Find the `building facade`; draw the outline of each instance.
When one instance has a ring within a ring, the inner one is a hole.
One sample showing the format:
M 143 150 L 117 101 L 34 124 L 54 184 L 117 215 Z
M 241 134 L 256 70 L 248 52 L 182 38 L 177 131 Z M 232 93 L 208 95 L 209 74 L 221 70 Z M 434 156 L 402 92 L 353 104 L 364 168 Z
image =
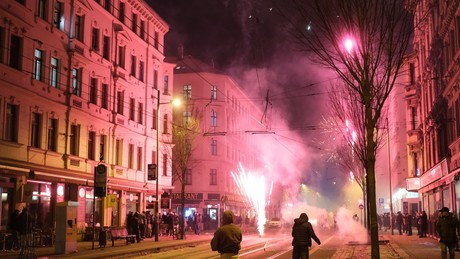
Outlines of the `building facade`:
M 429 231 L 431 235 L 436 235 L 434 224 L 437 218 L 439 209 L 445 206 L 450 208 L 459 217 L 460 201 L 460 184 L 458 177 L 460 162 L 460 95 L 458 82 L 460 74 L 459 70 L 460 44 L 460 1 L 409 1 L 415 12 L 414 21 L 414 47 L 415 55 L 411 63 L 411 81 L 406 87 L 406 92 L 408 127 L 409 176 L 414 178 L 407 178 L 407 190 L 418 190 L 422 207 L 430 217 Z
M 202 214 L 204 230 L 216 228 L 219 224 L 221 212 L 225 209 L 229 209 L 242 219 L 252 220 L 255 215 L 253 206 L 249 205 L 249 201 L 238 187 L 232 173 L 237 174 L 240 162 L 245 170 L 255 173 L 263 174 L 263 167 L 255 145 L 255 140 L 251 132 L 266 132 L 267 128 L 260 122 L 262 115 L 260 108 L 264 104 L 262 100 L 258 103 L 250 98 L 231 77 L 207 64 L 190 56 L 183 56 L 183 50 L 179 47 L 179 57 L 171 57 L 171 61 L 176 64 L 174 79 L 174 95 L 182 98 L 184 103 L 181 109 L 175 109 L 175 121 L 185 121 L 192 116 L 198 118 L 200 126 L 200 131 L 198 135 L 191 143 L 191 155 L 185 179 L 185 218 L 194 212 Z M 172 193 L 172 208 L 180 211 L 181 197 L 181 181 L 174 181 L 174 189 Z
M 78 228 L 83 229 L 95 223 L 104 226 L 124 226 L 127 212 L 152 210 L 156 192 L 156 181 L 148 181 L 147 172 L 148 164 L 157 164 L 159 193 L 172 188 L 171 164 L 162 162 L 171 160 L 162 154 L 170 154 L 172 109 L 169 105 L 162 106 L 161 115 L 165 123 L 158 124 L 157 103 L 160 98 L 162 102 L 172 99 L 173 64 L 164 62 L 164 36 L 169 30 L 168 25 L 142 0 L 79 0 L 63 1 L 55 0 L 21 1 L 7 0 L 0 2 L 0 122 L 0 153 L 1 227 L 5 228 L 9 216 L 15 208 L 28 207 L 35 219 L 38 227 L 53 227 L 55 219 L 54 210 L 57 202 L 78 201 Z M 107 197 L 95 199 L 96 205 L 93 213 L 94 183 L 94 167 L 101 164 L 105 166 L 107 179 L 106 188 Z M 160 162 L 156 160 L 158 149 L 161 153 Z M 161 140 L 157 138 L 157 129 L 161 131 Z

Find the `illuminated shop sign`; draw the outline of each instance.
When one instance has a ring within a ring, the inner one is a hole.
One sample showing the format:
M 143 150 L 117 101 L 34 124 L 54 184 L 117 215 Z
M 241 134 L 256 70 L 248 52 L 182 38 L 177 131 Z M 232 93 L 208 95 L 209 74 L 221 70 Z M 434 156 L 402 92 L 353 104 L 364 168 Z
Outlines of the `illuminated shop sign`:
M 415 191 L 419 190 L 421 186 L 421 182 L 419 177 L 415 177 L 413 178 L 406 178 L 406 190 L 409 191 Z
M 185 200 L 202 200 L 203 198 L 203 193 L 184 193 Z M 181 199 L 181 193 L 172 193 L 171 196 L 172 199 Z
M 449 174 L 449 172 L 447 164 L 447 159 L 442 160 L 442 161 L 426 172 L 420 177 L 420 188 L 422 188 L 435 181 Z

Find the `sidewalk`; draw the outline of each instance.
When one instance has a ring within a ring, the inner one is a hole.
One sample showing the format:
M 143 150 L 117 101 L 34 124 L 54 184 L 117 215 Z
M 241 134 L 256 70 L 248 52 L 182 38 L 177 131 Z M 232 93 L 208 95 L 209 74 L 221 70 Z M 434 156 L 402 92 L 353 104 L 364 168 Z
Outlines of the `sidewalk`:
M 379 236 L 380 244 L 379 248 L 380 254 L 380 258 L 387 259 L 408 259 L 412 258 L 421 259 L 425 259 L 440 258 L 440 250 L 437 240 L 432 238 L 420 238 L 416 235 L 409 236 L 397 234 L 393 235 L 385 233 L 381 233 Z M 354 244 L 350 243 L 337 250 L 332 258 L 337 259 L 366 259 L 371 258 L 371 244 Z
M 28 254 L 35 254 L 36 258 L 87 258 L 117 258 L 129 256 L 137 256 L 184 247 L 192 246 L 210 242 L 212 235 L 205 233 L 201 235 L 193 235 L 195 234 L 186 235 L 186 240 L 175 240 L 170 236 L 160 236 L 158 242 L 154 242 L 154 238 L 143 239 L 140 243 L 137 243 L 126 245 L 126 241 L 122 240 L 116 240 L 113 248 L 110 240 L 107 241 L 107 246 L 100 248 L 97 241 L 94 244 L 94 250 L 91 241 L 77 242 L 77 251 L 69 254 L 56 254 L 54 247 L 36 247 L 33 252 Z M 0 251 L 0 258 L 19 258 L 20 251 Z M 26 256 L 25 258 L 34 258 L 31 256 Z

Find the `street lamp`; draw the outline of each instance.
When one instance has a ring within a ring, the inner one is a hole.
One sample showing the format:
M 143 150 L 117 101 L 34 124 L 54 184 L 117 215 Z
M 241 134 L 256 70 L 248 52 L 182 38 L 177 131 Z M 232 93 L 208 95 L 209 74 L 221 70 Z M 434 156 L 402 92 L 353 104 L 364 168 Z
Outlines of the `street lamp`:
M 157 124 L 156 131 L 157 129 L 156 148 L 156 165 L 157 163 L 156 170 L 156 181 L 155 185 L 156 187 L 156 191 L 155 198 L 156 196 L 155 213 L 155 239 L 156 243 L 158 241 L 159 233 L 159 223 L 160 219 L 159 214 L 160 199 L 159 194 L 159 182 L 160 176 L 159 171 L 160 151 L 160 125 L 161 121 L 160 116 L 160 105 L 163 104 L 173 104 L 173 106 L 179 105 L 180 104 L 180 100 L 174 100 L 167 102 L 161 103 L 160 98 L 160 91 L 161 90 L 157 89 L 157 108 L 156 112 L 157 120 Z
M 392 194 L 391 167 L 390 148 L 390 144 L 389 137 L 390 133 L 389 128 L 388 118 L 386 118 L 387 138 L 387 143 L 388 159 L 388 163 L 389 183 L 389 193 L 390 199 L 389 203 L 390 207 L 390 224 L 391 232 L 392 236 L 394 234 L 393 221 L 393 213 Z

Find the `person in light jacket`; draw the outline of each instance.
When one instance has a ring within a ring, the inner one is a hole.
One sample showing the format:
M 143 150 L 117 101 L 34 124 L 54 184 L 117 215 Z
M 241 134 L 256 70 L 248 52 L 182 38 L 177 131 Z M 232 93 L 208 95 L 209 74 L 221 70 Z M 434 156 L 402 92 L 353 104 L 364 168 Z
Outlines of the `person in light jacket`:
M 241 230 L 238 226 L 234 224 L 234 213 L 229 210 L 224 211 L 222 218 L 222 226 L 216 230 L 213 237 L 211 241 L 211 247 L 212 251 L 219 251 L 221 259 L 239 259 L 238 253 L 241 248 L 240 244 L 242 240 L 242 235 Z

